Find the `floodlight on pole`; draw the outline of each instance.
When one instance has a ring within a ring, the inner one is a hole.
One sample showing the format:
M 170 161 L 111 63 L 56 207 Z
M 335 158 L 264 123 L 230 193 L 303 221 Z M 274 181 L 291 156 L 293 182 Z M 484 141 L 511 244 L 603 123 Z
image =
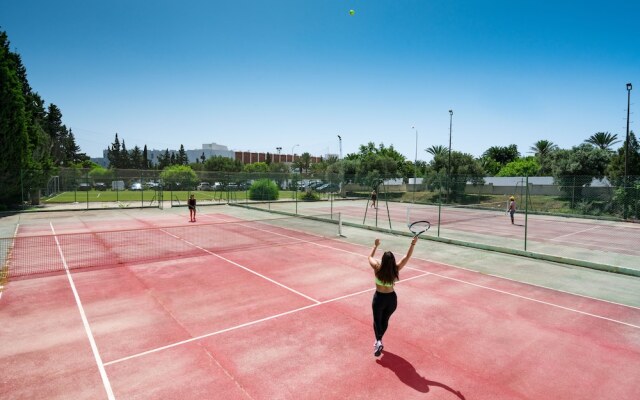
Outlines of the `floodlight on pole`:
M 339 140 L 339 159 L 342 159 L 342 139 L 340 135 L 337 135 L 337 136 Z
M 628 94 L 627 117 L 626 129 L 625 152 L 624 182 L 624 188 L 625 194 L 627 189 L 628 169 L 629 152 L 630 128 L 630 95 L 632 88 L 632 84 L 627 82 L 626 87 Z M 624 211 L 623 216 L 626 220 L 627 214 L 626 209 L 626 203 L 623 206 Z

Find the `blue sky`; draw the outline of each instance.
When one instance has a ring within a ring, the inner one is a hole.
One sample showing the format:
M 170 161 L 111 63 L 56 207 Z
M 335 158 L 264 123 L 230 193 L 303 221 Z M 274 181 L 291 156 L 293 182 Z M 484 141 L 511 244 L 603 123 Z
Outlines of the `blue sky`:
M 598 130 L 625 136 L 627 99 L 626 82 L 634 82 L 631 111 L 640 88 L 640 3 L 633 1 L 608 1 L 356 0 L 189 1 L 150 0 L 70 1 L 0 0 L 0 29 L 7 31 L 13 50 L 21 54 L 32 87 L 46 100 L 61 107 L 64 123 L 72 129 L 82 150 L 93 157 L 100 156 L 118 133 L 129 149 L 146 144 L 151 149 L 200 148 L 203 143 L 219 143 L 235 150 L 290 153 L 307 151 L 314 155 L 339 152 L 338 134 L 342 137 L 343 155 L 370 141 L 392 145 L 411 160 L 415 158 L 417 129 L 419 160 L 431 159 L 424 149 L 433 145 L 449 145 L 449 109 L 453 109 L 452 149 L 478 156 L 489 147 L 515 144 L 525 156 L 535 141 L 546 138 L 566 149 L 579 144 Z M 632 113 L 631 130 L 636 127 Z

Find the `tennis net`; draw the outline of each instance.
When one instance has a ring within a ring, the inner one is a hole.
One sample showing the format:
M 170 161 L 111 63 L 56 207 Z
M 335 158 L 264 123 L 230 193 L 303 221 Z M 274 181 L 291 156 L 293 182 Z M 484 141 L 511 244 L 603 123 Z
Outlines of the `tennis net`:
M 336 237 L 340 228 L 338 216 L 332 215 L 284 217 L 256 220 L 240 220 L 138 229 L 29 236 L 19 234 L 11 238 L 0 238 L 0 252 L 3 262 L 0 278 L 9 278 L 64 271 L 65 269 L 102 268 L 200 256 L 253 249 L 321 241 Z
M 407 224 L 420 220 L 426 220 L 434 224 L 444 225 L 468 222 L 473 220 L 494 218 L 506 216 L 506 206 L 504 202 L 497 202 L 495 203 L 486 203 L 475 205 L 444 205 L 439 208 L 436 206 L 411 206 L 407 208 Z

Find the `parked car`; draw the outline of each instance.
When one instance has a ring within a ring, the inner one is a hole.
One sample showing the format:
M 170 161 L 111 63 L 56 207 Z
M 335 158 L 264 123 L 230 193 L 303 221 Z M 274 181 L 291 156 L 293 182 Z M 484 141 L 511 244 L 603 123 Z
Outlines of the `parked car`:
M 142 185 L 140 182 L 136 182 L 131 184 L 130 190 L 135 191 L 139 191 L 143 190 Z
M 91 185 L 88 183 L 80 183 L 78 186 L 77 190 L 80 191 L 89 191 L 91 189 Z
M 320 192 L 326 193 L 333 192 L 337 192 L 339 189 L 338 185 L 333 183 L 328 183 L 317 187 L 316 190 Z
M 106 184 L 102 182 L 96 182 L 94 185 L 94 189 L 98 191 L 105 191 L 107 188 Z
M 206 182 L 202 182 L 197 186 L 197 190 L 202 191 L 208 191 L 212 190 L 210 183 Z
M 145 183 L 145 186 L 149 189 L 155 189 L 159 187 L 159 183 L 153 181 L 149 181 Z

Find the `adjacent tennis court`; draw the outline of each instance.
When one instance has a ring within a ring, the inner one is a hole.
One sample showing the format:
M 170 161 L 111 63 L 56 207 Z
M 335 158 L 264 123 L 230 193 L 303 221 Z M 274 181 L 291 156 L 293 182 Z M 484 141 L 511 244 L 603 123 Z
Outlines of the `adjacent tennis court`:
M 640 276 L 640 249 L 637 245 L 640 235 L 640 224 L 627 222 L 536 214 L 529 214 L 526 218 L 522 211 L 515 214 L 515 224 L 512 225 L 504 207 L 488 208 L 477 206 L 444 206 L 440 208 L 434 205 L 388 202 L 381 202 L 377 209 L 367 207 L 367 202 L 362 200 L 304 203 L 295 204 L 295 211 L 290 203 L 273 203 L 260 206 L 271 210 L 301 213 L 299 214 L 339 213 L 344 221 L 374 227 L 397 230 L 405 229 L 407 222 L 407 212 L 415 219 L 425 219 L 432 222 L 434 234 L 438 237 L 457 240 L 464 242 L 520 250 L 526 250 L 538 253 L 619 267 L 637 271 L 635 276 Z
M 530 399 L 563 398 L 640 399 L 637 382 L 640 359 L 640 279 L 421 240 L 396 289 L 399 305 L 385 336 L 383 355 L 374 358 L 371 300 L 375 288 L 367 257 L 376 236 L 383 242 L 379 251 L 391 250 L 399 257 L 408 249 L 410 238 L 339 225 L 333 214 L 287 218 L 229 206 L 201 209 L 196 224 L 189 224 L 186 209 L 117 210 L 68 213 L 23 214 L 2 219 L 3 232 L 13 232 L 1 241 L 5 280 L 0 299 L 0 363 L 4 371 L 0 393 L 2 398 L 145 399 L 149 398 L 310 399 L 432 398 L 437 399 Z M 422 236 L 433 235 L 434 226 Z

